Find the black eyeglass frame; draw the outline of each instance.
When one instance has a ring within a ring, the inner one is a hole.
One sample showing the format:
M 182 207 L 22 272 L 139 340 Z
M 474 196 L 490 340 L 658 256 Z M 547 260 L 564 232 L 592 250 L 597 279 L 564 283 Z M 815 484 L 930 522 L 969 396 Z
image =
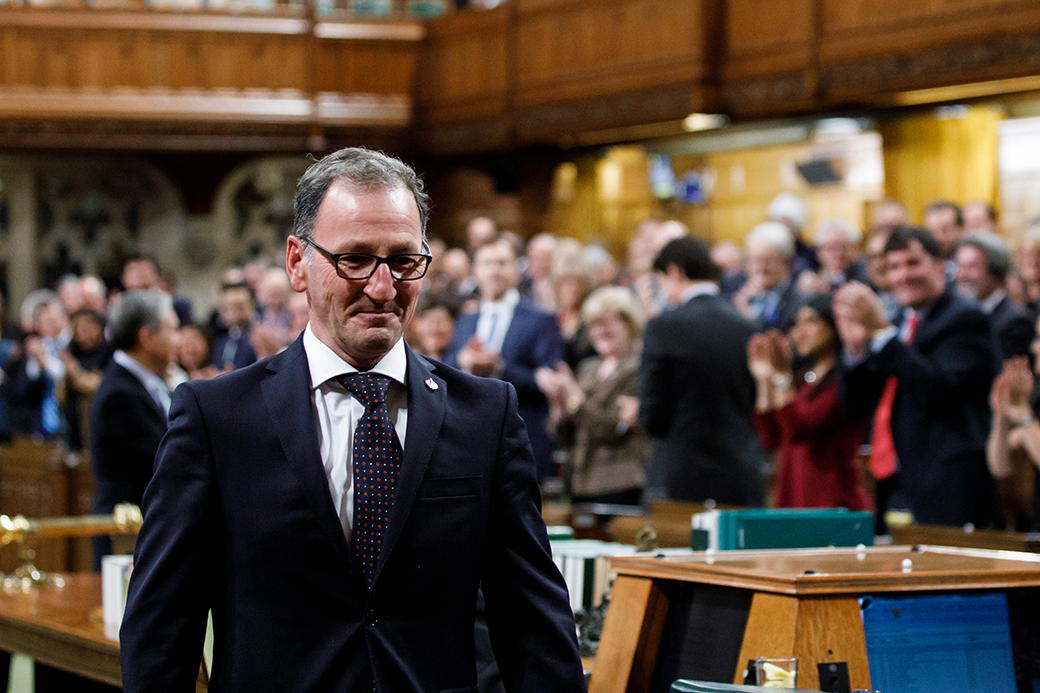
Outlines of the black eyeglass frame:
M 414 281 L 422 279 L 427 272 L 432 259 L 429 247 L 425 239 L 422 240 L 423 248 L 428 252 L 418 253 L 403 253 L 385 257 L 364 253 L 353 252 L 341 253 L 333 253 L 309 238 L 297 236 L 300 241 L 315 248 L 331 262 L 338 276 L 343 279 L 351 281 L 361 281 L 369 279 L 375 274 L 381 264 L 386 264 L 394 280 L 399 281 Z M 344 275 L 339 262 L 341 257 L 350 256 L 370 258 L 376 261 L 369 275 L 357 277 L 349 277 Z M 396 275 L 391 264 L 393 260 L 403 257 L 414 258 L 423 258 L 425 262 L 421 274 L 415 277 L 400 277 Z

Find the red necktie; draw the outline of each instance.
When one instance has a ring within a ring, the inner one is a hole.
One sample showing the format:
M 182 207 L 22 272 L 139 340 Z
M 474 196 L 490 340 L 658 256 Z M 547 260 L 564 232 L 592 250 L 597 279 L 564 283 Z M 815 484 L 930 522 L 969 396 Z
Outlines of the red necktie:
M 870 471 L 875 479 L 882 480 L 891 476 L 896 470 L 897 458 L 891 424 L 894 402 L 898 381 L 895 376 L 890 376 L 887 380 L 875 413 L 871 439 Z M 904 340 L 907 344 L 913 341 L 918 322 L 918 312 L 912 311 L 908 317 Z
M 382 538 L 388 523 L 394 499 L 403 455 L 402 448 L 386 406 L 386 394 L 391 381 L 388 377 L 367 373 L 355 373 L 343 377 L 341 382 L 365 407 L 365 413 L 360 419 L 354 432 L 352 461 L 354 492 L 354 512 L 352 532 L 352 544 L 367 584 L 370 590 L 382 546 Z

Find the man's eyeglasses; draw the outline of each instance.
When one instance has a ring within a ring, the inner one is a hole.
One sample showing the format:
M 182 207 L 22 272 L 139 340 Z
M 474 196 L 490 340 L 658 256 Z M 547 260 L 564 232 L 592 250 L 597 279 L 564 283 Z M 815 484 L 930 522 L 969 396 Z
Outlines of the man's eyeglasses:
M 311 245 L 332 263 L 341 278 L 351 280 L 366 280 L 374 275 L 380 264 L 386 264 L 393 278 L 400 281 L 411 281 L 423 278 L 432 259 L 426 240 L 423 240 L 423 248 L 428 252 L 411 254 L 400 254 L 387 257 L 381 257 L 369 254 L 357 253 L 333 253 L 306 237 L 297 237 L 304 243 Z

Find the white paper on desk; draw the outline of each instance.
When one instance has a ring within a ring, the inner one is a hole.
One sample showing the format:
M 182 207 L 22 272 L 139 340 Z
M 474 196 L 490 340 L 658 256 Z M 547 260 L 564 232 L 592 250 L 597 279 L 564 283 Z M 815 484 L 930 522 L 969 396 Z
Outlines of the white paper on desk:
M 133 555 L 109 555 L 102 557 L 103 620 L 106 626 L 118 627 L 121 623 L 126 602 L 128 582 L 133 565 Z

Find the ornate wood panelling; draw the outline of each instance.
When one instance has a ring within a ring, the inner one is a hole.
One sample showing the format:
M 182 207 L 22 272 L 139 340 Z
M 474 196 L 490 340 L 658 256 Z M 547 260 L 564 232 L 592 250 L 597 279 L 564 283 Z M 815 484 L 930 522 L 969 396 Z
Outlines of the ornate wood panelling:
M 880 2 L 821 0 L 823 9 L 819 45 L 820 87 L 834 101 L 856 101 L 876 94 L 1022 76 L 1035 75 L 1040 68 L 1040 6 L 1028 0 L 957 0 L 953 2 L 903 3 L 886 0 Z
M 594 97 L 682 82 L 690 83 L 704 76 L 706 68 L 705 20 L 712 18 L 706 8 L 710 3 L 693 0 L 678 3 L 673 0 L 627 0 L 616 2 L 597 0 L 516 0 L 516 105 L 520 107 L 570 99 Z
M 455 122 L 473 120 L 502 115 L 506 109 L 510 76 L 507 34 L 510 18 L 508 5 L 481 12 L 462 13 L 431 22 L 428 26 L 428 36 L 423 47 L 416 92 L 417 119 L 426 123 Z

